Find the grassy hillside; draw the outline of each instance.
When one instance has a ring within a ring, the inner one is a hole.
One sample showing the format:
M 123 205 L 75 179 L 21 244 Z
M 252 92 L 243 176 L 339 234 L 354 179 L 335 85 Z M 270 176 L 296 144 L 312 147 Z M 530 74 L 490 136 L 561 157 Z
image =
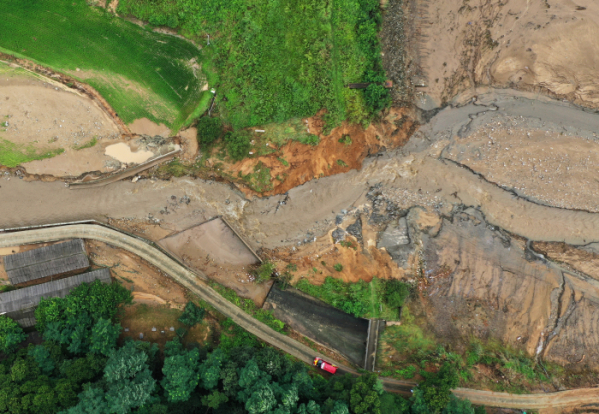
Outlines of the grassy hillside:
M 374 85 L 366 91 L 345 89 L 348 82 L 384 81 L 385 77 L 381 64 L 377 34 L 381 19 L 378 0 L 271 0 L 120 0 L 117 11 L 121 14 L 134 16 L 156 25 L 164 25 L 179 29 L 183 34 L 201 41 L 215 78 L 211 85 L 217 87 L 221 98 L 226 96 L 226 101 L 220 101 L 221 115 L 236 128 L 282 122 L 292 118 L 311 116 L 324 107 L 328 113 L 326 117 L 328 128 L 347 118 L 354 122 L 368 122 L 376 112 L 389 103 L 389 94 L 382 86 Z
M 100 9 L 88 6 L 85 0 L 42 0 L 30 1 L 10 0 L 5 2 L 0 21 L 0 50 L 30 59 L 59 71 L 63 71 L 94 86 L 115 109 L 127 124 L 138 118 L 145 117 L 176 129 L 183 124 L 199 103 L 203 81 L 199 65 L 201 58 L 199 51 L 190 43 L 175 37 L 154 33 L 106 13 Z

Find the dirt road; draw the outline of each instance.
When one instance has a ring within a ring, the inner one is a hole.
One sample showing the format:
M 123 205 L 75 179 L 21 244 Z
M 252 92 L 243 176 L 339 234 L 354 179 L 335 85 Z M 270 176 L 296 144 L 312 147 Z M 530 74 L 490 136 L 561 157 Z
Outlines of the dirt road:
M 142 239 L 132 237 L 112 229 L 98 225 L 86 224 L 70 225 L 13 232 L 0 233 L 0 248 L 12 246 L 75 238 L 91 239 L 107 243 L 134 253 L 171 276 L 175 280 L 206 301 L 218 311 L 231 318 L 243 328 L 274 346 L 310 364 L 315 356 L 331 359 L 286 336 L 278 333 L 250 316 L 226 300 L 208 286 L 196 275 Z M 497 407 L 527 409 L 534 409 L 578 407 L 593 404 L 599 404 L 599 389 L 582 389 L 544 394 L 519 395 L 459 388 L 454 391 L 457 396 L 470 399 L 471 403 Z M 408 393 L 416 384 L 383 377 L 382 382 L 389 392 Z M 338 363 L 330 361 L 338 365 L 342 373 L 358 374 L 355 370 Z

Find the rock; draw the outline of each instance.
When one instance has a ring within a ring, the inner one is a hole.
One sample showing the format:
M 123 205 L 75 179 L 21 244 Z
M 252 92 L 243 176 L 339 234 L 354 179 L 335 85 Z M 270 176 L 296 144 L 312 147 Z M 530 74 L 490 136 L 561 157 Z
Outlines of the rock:
M 393 259 L 399 266 L 404 267 L 407 265 L 409 257 L 414 251 L 414 246 L 410 245 L 410 240 L 407 221 L 405 217 L 401 217 L 396 223 L 389 224 L 383 232 L 377 245 L 377 249 L 385 248 Z
M 388 250 L 393 247 L 407 245 L 411 242 L 409 237 L 407 221 L 405 217 L 399 219 L 396 224 L 389 224 L 383 233 L 379 242 L 377 246 L 379 248 L 385 248 Z
M 335 224 L 338 225 L 340 225 L 343 221 L 343 215 L 337 215 L 335 220 Z
M 361 217 L 358 217 L 354 223 L 350 225 L 346 228 L 347 233 L 348 233 L 354 237 L 359 241 L 362 241 L 362 222 Z
M 331 235 L 332 235 L 333 241 L 335 244 L 340 242 L 341 241 L 345 240 L 346 234 L 345 230 L 341 229 L 342 228 L 338 228 L 334 230 Z

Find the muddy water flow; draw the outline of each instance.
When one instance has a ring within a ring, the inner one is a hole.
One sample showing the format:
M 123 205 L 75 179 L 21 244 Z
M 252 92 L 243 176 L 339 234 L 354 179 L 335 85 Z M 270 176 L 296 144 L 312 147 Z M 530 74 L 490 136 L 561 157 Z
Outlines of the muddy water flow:
M 480 165 L 469 165 L 446 149 L 481 141 L 493 122 L 507 123 L 517 118 L 519 130 L 533 129 L 546 131 L 552 135 L 548 143 L 559 141 L 559 133 L 566 134 L 569 146 L 577 142 L 595 148 L 593 130 L 599 130 L 599 117 L 562 102 L 530 99 L 522 94 L 500 91 L 481 96 L 475 102 L 441 111 L 400 150 L 367 160 L 362 170 L 312 181 L 293 189 L 286 195 L 250 200 L 223 184 L 205 182 L 200 180 L 176 179 L 166 182 L 115 183 L 102 190 L 71 192 L 60 183 L 24 182 L 15 178 L 0 181 L 0 228 L 84 218 L 124 217 L 137 219 L 158 218 L 164 227 L 175 230 L 189 227 L 219 213 L 235 222 L 254 247 L 273 247 L 305 241 L 323 234 L 334 226 L 335 217 L 343 210 L 366 203 L 364 196 L 372 186 L 380 184 L 382 193 L 399 208 L 417 205 L 430 206 L 445 214 L 458 205 L 477 207 L 490 223 L 532 240 L 545 241 L 564 241 L 571 244 L 582 244 L 599 241 L 599 214 L 556 207 L 563 205 L 563 199 L 553 204 L 551 192 L 542 202 L 527 192 L 526 181 L 516 193 L 504 182 L 496 184 L 475 169 Z M 595 198 L 599 184 L 582 188 L 578 191 L 588 205 Z M 186 195 L 193 201 L 188 205 L 169 208 L 169 204 Z M 495 172 L 499 167 L 493 157 L 487 157 L 485 169 Z M 598 174 L 589 164 L 578 167 L 578 175 L 584 168 L 590 174 Z M 523 179 L 532 173 L 522 170 L 517 174 Z M 537 146 L 543 144 L 543 140 L 536 139 Z M 563 174 L 570 174 L 566 164 Z M 560 180 L 559 173 L 552 180 Z

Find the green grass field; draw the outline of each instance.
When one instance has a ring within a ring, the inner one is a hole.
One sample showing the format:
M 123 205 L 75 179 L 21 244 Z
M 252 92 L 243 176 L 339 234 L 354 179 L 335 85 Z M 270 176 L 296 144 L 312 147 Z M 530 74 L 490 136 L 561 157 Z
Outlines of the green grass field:
M 210 84 L 218 89 L 220 115 L 236 129 L 251 126 L 285 122 L 290 119 L 311 116 L 323 108 L 327 110 L 327 128 L 338 125 L 344 118 L 356 123 L 368 123 L 379 110 L 390 102 L 388 91 L 378 84 L 366 90 L 352 90 L 345 88 L 346 83 L 385 80 L 377 34 L 382 19 L 378 0 L 333 0 L 328 2 L 319 0 L 203 0 L 120 0 L 117 10 L 120 14 L 134 16 L 156 25 L 164 25 L 179 29 L 181 33 L 204 44 L 206 67 L 211 74 Z M 207 35 L 212 39 L 207 46 Z
M 201 55 L 197 48 L 189 42 L 175 37 L 152 32 L 109 14 L 98 8 L 88 6 L 85 0 L 41 0 L 31 1 L 9 0 L 4 4 L 0 21 L 0 51 L 29 59 L 58 71 L 65 72 L 95 87 L 113 107 L 126 124 L 143 117 L 158 123 L 163 123 L 176 130 L 187 121 L 200 103 L 201 89 L 206 80 L 200 71 Z

